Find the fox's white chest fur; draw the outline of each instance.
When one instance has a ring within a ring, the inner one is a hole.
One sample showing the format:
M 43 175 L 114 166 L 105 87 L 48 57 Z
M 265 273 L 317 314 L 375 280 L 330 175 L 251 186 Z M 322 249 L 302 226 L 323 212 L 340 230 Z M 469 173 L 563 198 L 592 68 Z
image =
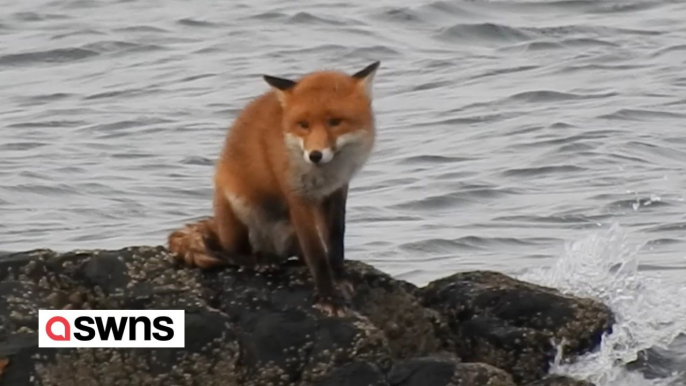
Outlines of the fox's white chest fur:
M 368 158 L 373 146 L 374 138 L 365 133 L 360 132 L 339 137 L 336 143 L 337 150 L 331 160 L 324 164 L 316 165 L 307 162 L 303 156 L 302 142 L 298 137 L 286 136 L 285 142 L 289 157 L 289 172 L 290 187 L 295 194 L 309 199 L 320 200 L 328 196 L 348 183 L 362 167 Z M 250 242 L 254 251 L 273 253 L 280 256 L 287 257 L 295 241 L 295 232 L 287 217 L 279 217 L 259 206 L 249 205 L 246 199 L 230 191 L 225 191 L 225 196 L 239 220 L 248 228 Z

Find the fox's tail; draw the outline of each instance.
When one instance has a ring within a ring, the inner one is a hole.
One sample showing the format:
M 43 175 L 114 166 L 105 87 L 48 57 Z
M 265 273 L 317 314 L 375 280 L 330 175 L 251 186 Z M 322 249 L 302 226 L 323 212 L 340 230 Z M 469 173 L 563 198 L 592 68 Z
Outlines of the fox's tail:
M 168 237 L 168 249 L 174 255 L 176 259 L 184 262 L 190 266 L 196 266 L 200 268 L 210 268 L 216 266 L 225 264 L 223 260 L 217 257 L 211 246 L 217 245 L 218 238 L 214 218 L 209 218 L 195 223 L 186 224 L 183 228 L 172 232 Z

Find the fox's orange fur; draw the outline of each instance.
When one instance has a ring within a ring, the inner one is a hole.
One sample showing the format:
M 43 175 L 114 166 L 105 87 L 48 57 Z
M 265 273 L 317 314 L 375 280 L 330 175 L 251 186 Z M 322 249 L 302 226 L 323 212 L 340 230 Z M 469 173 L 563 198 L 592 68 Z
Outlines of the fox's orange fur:
M 304 259 L 313 275 L 320 304 L 336 310 L 339 297 L 334 281 L 342 277 L 344 252 L 343 241 L 348 183 L 366 161 L 373 147 L 375 135 L 371 90 L 372 81 L 378 66 L 377 62 L 351 76 L 340 72 L 326 71 L 312 73 L 295 82 L 280 78 L 264 76 L 271 89 L 247 105 L 232 125 L 216 168 L 214 183 L 214 217 L 173 232 L 169 237 L 169 249 L 187 264 L 205 268 L 228 263 L 243 265 L 277 264 L 293 255 Z

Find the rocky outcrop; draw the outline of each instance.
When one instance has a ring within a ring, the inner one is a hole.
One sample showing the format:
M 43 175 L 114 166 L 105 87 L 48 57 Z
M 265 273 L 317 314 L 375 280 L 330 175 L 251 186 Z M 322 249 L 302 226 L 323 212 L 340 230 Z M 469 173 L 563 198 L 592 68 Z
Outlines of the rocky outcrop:
M 388 376 L 389 384 L 395 386 L 417 386 L 432 385 L 439 386 L 462 385 L 515 386 L 511 376 L 504 371 L 484 363 L 462 363 L 453 360 L 440 358 L 418 358 L 398 362 L 391 370 Z
M 591 350 L 599 344 L 603 333 L 609 331 L 613 320 L 611 312 L 607 307 L 592 300 L 566 296 L 555 290 L 520 281 L 496 272 L 465 272 L 435 281 L 418 292 L 424 306 L 437 310 L 448 322 L 457 346 L 458 355 L 467 361 L 484 362 L 508 371 L 517 382 L 531 382 L 545 377 L 559 347 L 563 360 Z
M 544 378 L 526 386 L 593 386 L 593 384 L 589 382 L 581 381 L 573 379 L 568 377 L 556 375 L 548 376 Z
M 441 280 L 421 290 L 359 262 L 346 262 L 350 280 L 355 290 L 350 314 L 344 317 L 328 317 L 313 307 L 312 284 L 308 270 L 297 262 L 287 262 L 278 273 L 262 273 L 233 269 L 203 271 L 176 266 L 163 247 L 137 247 L 114 251 L 78 251 L 60 254 L 46 249 L 0 256 L 0 386 L 51 385 L 204 385 L 371 385 L 402 386 L 421 385 L 508 386 L 533 377 L 521 377 L 521 369 L 536 369 L 536 380 L 543 378 L 548 365 L 542 362 L 550 348 L 542 337 L 570 337 L 569 355 L 592 349 L 603 329 L 610 326 L 611 316 L 603 306 L 586 299 L 576 299 L 492 273 L 464 274 Z M 182 349 L 37 349 L 37 309 L 185 309 L 186 346 Z M 494 306 L 505 288 L 513 299 L 535 299 L 538 305 L 510 312 Z M 515 327 L 541 335 L 523 344 L 504 344 L 493 337 Z M 530 324 L 524 313 L 539 312 L 546 300 L 559 317 L 535 319 L 541 326 Z M 534 352 L 536 362 L 523 358 Z M 458 288 L 461 296 L 448 288 Z M 491 293 L 491 301 L 483 300 Z

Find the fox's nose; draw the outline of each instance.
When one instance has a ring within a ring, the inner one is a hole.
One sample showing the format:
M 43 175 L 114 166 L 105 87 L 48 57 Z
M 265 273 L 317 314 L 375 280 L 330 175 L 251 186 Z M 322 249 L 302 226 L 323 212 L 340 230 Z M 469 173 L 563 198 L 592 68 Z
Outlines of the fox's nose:
M 323 156 L 322 152 L 316 150 L 309 153 L 309 160 L 315 164 L 319 163 L 322 160 Z
M 334 157 L 334 152 L 329 148 L 325 148 L 321 150 L 304 151 L 303 155 L 306 162 L 316 165 L 322 165 L 327 163 L 331 161 Z

